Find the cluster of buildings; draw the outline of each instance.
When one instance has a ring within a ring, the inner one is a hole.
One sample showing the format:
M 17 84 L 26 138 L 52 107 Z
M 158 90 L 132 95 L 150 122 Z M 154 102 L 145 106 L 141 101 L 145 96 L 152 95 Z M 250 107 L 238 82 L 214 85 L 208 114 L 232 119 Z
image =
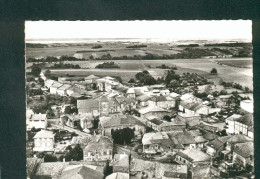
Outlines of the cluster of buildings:
M 253 172 L 254 166 L 253 133 L 253 105 L 252 100 L 242 100 L 240 104 L 241 113 L 224 116 L 224 120 L 218 118 L 218 114 L 224 109 L 220 107 L 211 107 L 208 102 L 197 97 L 190 93 L 182 94 L 171 92 L 163 85 L 135 87 L 128 87 L 118 82 L 115 78 L 109 77 L 100 78 L 91 74 L 80 83 L 73 83 L 73 77 L 61 78 L 57 81 L 45 79 L 45 88 L 49 89 L 48 93 L 63 96 L 77 96 L 77 114 L 62 114 L 57 125 L 80 131 L 73 141 L 80 137 L 88 137 L 85 141 L 78 142 L 82 146 L 83 156 L 82 161 L 73 161 L 47 162 L 35 157 L 27 159 L 28 178 L 41 178 L 45 177 L 61 179 L 70 178 L 96 178 L 119 179 L 155 178 L 165 179 L 180 178 L 220 178 L 234 169 L 241 171 Z M 55 133 L 47 125 L 46 114 L 34 114 L 31 110 L 27 110 L 27 130 L 34 128 L 43 129 L 34 135 L 34 152 L 54 152 L 56 146 Z M 133 130 L 135 136 L 132 140 L 132 146 L 122 146 L 114 142 L 113 132 L 126 128 Z M 98 95 L 86 98 L 80 98 L 84 91 L 89 89 L 99 91 Z M 226 98 L 216 97 L 220 101 L 225 102 Z

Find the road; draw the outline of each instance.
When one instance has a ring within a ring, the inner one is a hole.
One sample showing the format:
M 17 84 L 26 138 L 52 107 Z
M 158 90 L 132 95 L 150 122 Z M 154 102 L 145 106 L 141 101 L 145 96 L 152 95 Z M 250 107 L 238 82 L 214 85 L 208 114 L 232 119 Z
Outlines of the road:
M 72 127 L 65 126 L 54 124 L 52 124 L 52 127 L 55 127 L 61 129 L 66 130 L 70 132 L 74 132 L 79 135 L 82 136 L 86 136 L 91 137 L 91 135 L 84 132 L 82 132 L 76 129 L 70 128 Z

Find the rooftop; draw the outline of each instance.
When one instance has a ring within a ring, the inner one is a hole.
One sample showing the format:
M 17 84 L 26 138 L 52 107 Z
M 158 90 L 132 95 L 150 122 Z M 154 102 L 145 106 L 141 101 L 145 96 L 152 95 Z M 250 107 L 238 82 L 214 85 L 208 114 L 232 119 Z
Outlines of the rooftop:
M 113 143 L 112 139 L 109 138 L 105 136 L 101 136 L 99 135 L 97 136 L 93 136 L 90 140 L 90 141 L 86 147 L 85 147 L 84 151 L 92 151 L 90 152 L 97 151 L 111 149 L 113 149 Z
M 38 167 L 37 166 L 36 175 L 39 176 L 51 176 L 51 178 L 59 178 L 63 169 L 70 164 L 67 162 L 43 162 L 45 163 L 40 163 Z
M 116 172 L 118 173 L 113 173 L 107 176 L 106 179 L 129 179 L 129 175 L 130 174 L 126 173 Z
M 133 116 L 131 115 L 115 115 L 113 116 L 104 123 L 101 125 L 106 128 L 106 127 L 123 126 L 131 126 L 136 125 L 143 126 L 145 125 Z
M 147 108 L 143 108 L 139 110 L 140 115 L 141 114 L 145 114 L 149 112 L 167 112 L 167 111 L 161 108 L 157 107 L 145 107 Z
M 105 176 L 101 173 L 97 171 L 92 167 L 87 166 L 83 165 L 71 165 L 67 167 L 63 170 L 61 177 L 59 178 L 62 179 L 72 179 L 70 178 L 77 179 L 103 179 L 104 177 Z
M 234 152 L 241 156 L 245 158 L 247 158 L 254 155 L 254 146 L 253 142 L 248 142 L 244 143 L 236 144 L 234 148 Z
M 55 135 L 52 131 L 42 130 L 38 132 L 37 132 L 35 136 L 33 137 L 34 139 L 37 138 L 54 138 Z
M 196 149 L 186 149 L 186 150 L 178 152 L 177 151 L 177 155 L 179 155 L 183 157 L 192 162 L 210 161 L 209 160 L 211 159 L 209 155 L 205 153 L 200 150 Z
M 46 114 L 32 114 L 31 118 L 29 119 L 35 121 L 35 120 L 39 121 L 37 120 L 43 121 L 41 120 L 46 120 L 47 119 L 46 115 L 47 116 Z

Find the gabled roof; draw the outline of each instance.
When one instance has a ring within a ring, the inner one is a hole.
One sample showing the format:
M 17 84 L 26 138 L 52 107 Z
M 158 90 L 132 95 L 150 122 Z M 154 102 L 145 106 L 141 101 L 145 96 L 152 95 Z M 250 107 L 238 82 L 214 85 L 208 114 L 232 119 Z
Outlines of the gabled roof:
M 99 100 L 95 99 L 85 99 L 81 100 L 77 100 L 77 108 L 82 109 L 98 108 L 99 106 Z
M 236 120 L 239 122 L 248 126 L 253 126 L 253 114 L 247 114 L 243 116 Z
M 145 102 L 152 98 L 152 96 L 146 95 L 145 94 L 140 96 L 139 96 L 135 99 L 142 102 Z
M 223 142 L 228 142 L 233 144 L 237 143 L 241 143 L 251 141 L 253 140 L 249 138 L 244 135 L 240 134 L 238 135 L 234 135 L 221 137 L 217 138 Z
M 167 112 L 167 111 L 161 108 L 157 107 L 145 107 L 147 108 L 140 109 L 139 112 L 141 114 L 145 114 L 149 112 Z
M 99 79 L 100 77 L 94 75 L 90 75 L 86 77 L 83 79 L 88 80 Z
M 160 123 L 160 127 L 173 126 L 179 126 L 186 125 L 184 121 L 176 120 L 175 120 L 171 122 L 165 122 L 161 124 Z
M 44 120 L 47 120 L 47 117 L 46 116 L 48 115 L 44 114 L 33 114 L 30 119 L 31 120 L 35 121 L 36 120 L 42 120 L 40 121 Z
M 54 138 L 55 135 L 52 131 L 42 130 L 38 132 L 37 132 L 35 136 L 34 135 L 33 139 L 38 138 Z
M 121 115 L 116 115 L 114 116 L 106 121 L 106 122 L 102 124 L 102 127 L 106 128 L 109 127 L 122 126 L 124 127 L 136 125 L 143 126 L 145 125 L 133 116 L 131 115 L 125 115 L 127 116 Z
M 56 82 L 52 84 L 51 87 L 54 88 L 58 88 L 62 86 L 64 84 L 58 83 L 60 82 Z
M 129 88 L 126 93 L 129 94 L 135 94 L 135 90 L 133 88 Z
M 129 167 L 129 155 L 123 154 L 115 154 L 114 157 L 113 161 L 111 161 L 112 166 L 128 167 Z
M 59 90 L 65 90 L 70 88 L 71 86 L 72 85 L 65 84 L 63 85 L 62 86 L 57 89 Z
M 245 158 L 247 158 L 254 155 L 254 146 L 253 142 L 248 142 L 244 143 L 236 144 L 234 148 L 234 152 L 241 156 Z
M 100 136 L 100 135 L 98 136 L 93 136 L 88 144 L 85 148 L 84 151 L 92 152 L 97 151 L 105 150 L 109 149 L 113 149 L 113 140 L 105 136 Z
M 145 133 L 143 136 L 142 141 L 143 145 L 152 144 L 152 141 L 157 141 L 158 143 L 158 140 L 169 139 L 169 137 L 166 132 L 158 132 L 154 133 L 156 132 L 153 132 L 149 133 Z
M 105 176 L 101 173 L 95 170 L 84 165 L 76 165 L 72 167 L 70 165 L 69 167 L 64 169 L 60 178 L 61 179 L 93 179 L 103 179 L 104 177 Z
M 194 149 L 185 149 L 187 150 L 177 152 L 177 156 L 178 155 L 190 161 L 191 162 L 195 162 L 210 161 L 211 157 L 207 154 L 201 151 L 202 150 Z
M 221 141 L 222 140 L 216 139 L 212 141 L 211 140 L 208 144 L 207 142 L 207 146 L 208 146 L 216 150 L 217 150 L 225 144 Z
M 227 120 L 230 121 L 234 121 L 240 118 L 241 117 L 243 116 L 239 114 L 234 114 L 232 115 L 227 118 L 226 117 L 226 122 Z
M 168 101 L 166 97 L 164 96 L 155 96 L 151 98 L 152 101 L 159 102 Z
M 107 176 L 106 179 L 129 179 L 129 175 L 130 174 L 126 173 L 116 172 L 118 173 L 113 173 Z
M 50 176 L 52 178 L 59 178 L 63 169 L 70 164 L 67 162 L 43 162 L 45 163 L 40 163 L 38 167 L 37 168 L 36 172 L 36 176 Z

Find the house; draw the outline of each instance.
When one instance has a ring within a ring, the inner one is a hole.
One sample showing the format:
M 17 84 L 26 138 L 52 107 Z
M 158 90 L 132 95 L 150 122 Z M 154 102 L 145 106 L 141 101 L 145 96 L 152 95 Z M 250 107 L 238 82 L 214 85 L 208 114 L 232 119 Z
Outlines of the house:
M 242 143 L 244 143 L 250 141 L 250 138 L 247 137 L 243 135 L 230 135 L 232 136 L 227 136 L 219 137 L 214 140 L 213 140 L 206 144 L 206 153 L 210 155 L 210 156 L 226 158 L 230 158 L 230 153 L 231 153 L 233 149 L 235 144 Z
M 227 127 L 226 132 L 230 134 L 234 134 L 235 132 L 235 121 L 243 116 L 238 114 L 234 114 L 229 117 L 225 119 L 226 125 Z
M 253 100 L 244 100 L 240 102 L 240 107 L 244 110 L 250 113 L 253 113 L 254 109 Z
M 36 179 L 60 179 L 62 172 L 65 167 L 69 165 L 69 162 L 43 162 L 39 164 L 35 171 L 35 173 L 33 177 L 31 178 Z
M 117 173 L 113 173 L 107 176 L 106 179 L 129 179 L 129 174 L 128 173 L 116 172 Z
M 61 177 L 58 179 L 73 179 L 71 178 L 78 179 L 104 179 L 104 174 L 96 170 L 96 166 L 92 166 L 80 164 L 78 165 L 72 165 L 66 166 L 62 172 Z
M 226 123 L 228 128 L 227 127 L 227 132 L 233 134 L 243 134 L 250 137 L 251 138 L 253 138 L 253 125 L 254 123 L 253 118 L 253 114 L 249 113 L 247 114 L 242 116 L 240 115 L 233 115 L 226 119 Z
M 46 88 L 47 86 L 48 90 L 55 82 L 58 82 L 53 80 L 48 79 L 47 80 L 46 79 L 44 83 L 46 84 L 44 84 Z
M 113 168 L 113 173 L 120 172 L 125 173 L 129 173 L 130 166 L 129 155 L 125 154 L 115 154 L 113 159 L 110 163 L 110 166 L 114 167 Z
M 110 98 L 106 96 L 102 95 L 102 96 L 92 99 L 78 99 L 77 102 L 77 106 L 79 114 L 90 113 L 94 115 L 106 115 L 120 112 L 121 108 L 120 109 L 120 105 L 116 99 L 117 98 Z
M 253 169 L 254 163 L 254 146 L 253 142 L 245 142 L 247 143 L 243 143 L 235 144 L 233 151 L 233 163 L 235 163 L 239 165 L 239 166 L 243 166 L 244 168 L 248 166 L 250 166 L 251 170 Z
M 169 109 L 175 107 L 176 103 L 175 105 L 175 101 L 172 97 L 168 96 L 164 96 L 160 95 L 162 96 L 154 96 L 148 100 L 148 105 L 151 106 L 156 107 L 154 106 L 165 109 Z
M 128 99 L 129 98 L 135 99 L 136 98 L 136 94 L 134 88 L 129 88 L 126 93 Z
M 79 115 L 80 121 L 80 125 L 83 130 L 86 129 L 90 129 L 94 127 L 94 119 L 92 115 L 84 114 L 86 115 Z
M 111 136 L 114 131 L 120 129 L 126 128 L 130 128 L 139 133 L 140 135 L 145 133 L 145 125 L 136 118 L 134 116 L 130 115 L 114 115 L 112 117 L 102 124 L 101 123 L 102 131 L 102 135 L 109 136 Z
M 146 125 L 156 131 L 160 131 L 159 126 L 165 122 L 166 121 L 161 120 L 154 116 L 148 116 L 147 119 L 149 120 L 146 121 Z
M 163 90 L 162 91 L 161 89 L 160 94 L 164 96 L 166 95 L 169 95 L 170 93 L 171 92 L 167 89 Z
M 133 109 L 136 109 L 137 105 L 137 101 L 133 99 L 124 97 L 115 97 L 115 98 L 120 106 L 121 110 L 124 111 L 129 111 Z
M 177 178 L 186 179 L 188 174 L 188 170 L 186 165 L 167 164 L 153 161 L 149 161 L 135 158 L 131 160 L 130 167 L 130 174 L 131 178 L 137 179 L 142 178 L 159 178 L 166 179 Z
M 190 103 L 182 101 L 181 101 L 179 105 L 179 110 L 182 111 L 182 112 L 178 114 L 186 117 L 192 116 L 205 115 L 206 115 L 218 112 L 222 109 L 218 108 L 211 108 L 201 103 Z
M 170 113 L 166 110 L 158 107 L 145 107 L 147 108 L 143 108 L 138 111 L 140 114 L 142 118 L 146 118 L 150 116 L 155 116 L 159 119 L 162 119 L 164 116 L 169 114 Z
M 80 119 L 78 115 L 64 115 L 60 117 L 60 120 L 61 124 L 65 124 L 66 126 L 70 126 L 69 127 L 78 129 L 80 125 Z
M 192 94 L 191 93 L 187 93 L 183 95 L 180 97 L 181 102 L 182 101 L 184 101 L 188 103 L 202 103 L 203 102 L 202 99 L 196 97 Z
M 85 82 L 89 83 L 91 86 L 91 88 L 96 89 L 97 88 L 97 84 L 96 80 L 101 78 L 99 77 L 94 75 L 90 75 L 84 78 L 85 80 Z
M 184 131 L 186 127 L 186 123 L 182 120 L 175 119 L 173 118 L 171 122 L 165 122 L 159 125 L 158 128 L 159 126 L 159 131 Z
M 105 136 L 101 136 L 99 135 L 97 136 L 93 136 L 88 144 L 85 148 L 83 152 L 84 156 L 84 161 L 111 161 L 113 158 L 113 140 Z
M 62 84 L 58 82 L 54 82 L 50 87 L 50 93 L 53 94 L 57 94 L 57 89 L 63 85 L 64 84 Z
M 152 96 L 144 94 L 145 95 L 138 96 L 136 99 L 141 107 L 147 107 L 149 104 L 148 100 L 149 101 L 150 98 L 151 100 Z
M 67 88 L 68 90 L 71 86 L 72 85 L 65 84 L 63 85 L 56 90 L 57 94 L 61 96 L 67 96 Z
M 191 149 L 196 148 L 200 149 L 204 148 L 205 144 L 207 141 L 202 135 L 199 130 L 193 130 L 189 131 L 183 131 L 185 132 L 180 131 L 174 132 L 170 132 L 168 133 L 169 137 L 173 140 L 176 145 L 179 144 L 177 145 L 183 146 L 184 149 Z
M 156 169 L 155 174 L 156 178 L 169 179 L 186 179 L 188 176 L 188 169 L 186 165 L 184 165 L 168 164 L 164 163 L 156 162 Z
M 52 151 L 54 150 L 54 144 L 55 146 L 54 138 L 55 134 L 52 131 L 42 130 L 38 132 L 37 132 L 35 136 L 33 137 L 34 141 L 34 146 L 33 151 L 39 152 Z
M 191 169 L 191 178 L 199 178 L 197 179 L 202 178 L 220 178 L 220 173 L 219 169 L 216 168 L 210 165 L 203 165 L 201 166 L 197 166 Z
M 104 77 L 96 80 L 97 84 L 97 87 L 99 91 L 104 91 L 108 92 L 112 90 L 112 89 L 118 85 L 119 85 L 119 82 L 114 78 L 110 77 L 106 76 L 108 77 Z
M 168 133 L 162 132 L 155 132 L 157 133 L 151 132 L 153 133 L 145 133 L 143 136 L 142 140 L 143 148 L 143 152 L 147 157 L 151 157 L 155 155 L 169 153 L 167 152 L 172 152 L 174 147 L 174 144 L 167 134 Z
M 187 149 L 183 151 L 178 151 L 176 154 L 176 156 L 175 161 L 180 164 L 182 165 L 186 165 L 190 168 L 192 168 L 201 165 L 209 165 L 211 162 L 211 157 L 207 154 L 197 149 L 193 148 L 191 149 Z
M 30 114 L 32 115 L 27 114 L 30 115 L 26 117 L 28 117 L 27 120 L 28 124 L 27 122 L 27 130 L 31 130 L 32 128 L 41 129 L 45 129 L 47 126 L 47 115 L 45 114 L 41 114 L 41 113 L 39 114 Z

